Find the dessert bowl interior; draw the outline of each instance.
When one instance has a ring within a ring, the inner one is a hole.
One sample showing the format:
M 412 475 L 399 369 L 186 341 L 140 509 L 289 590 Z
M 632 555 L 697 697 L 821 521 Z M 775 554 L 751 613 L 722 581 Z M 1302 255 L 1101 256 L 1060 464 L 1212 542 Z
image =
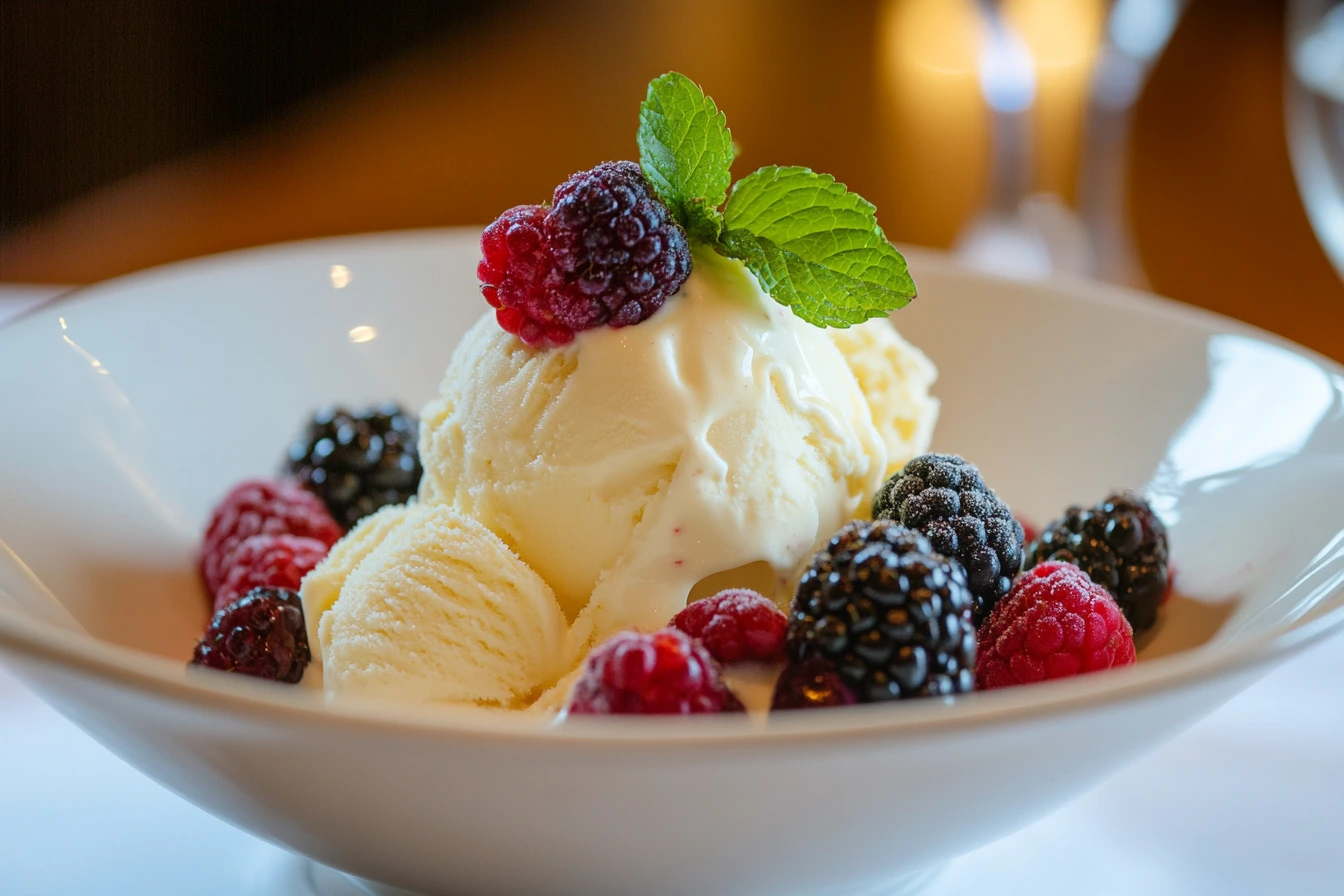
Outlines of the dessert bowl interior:
M 1081 282 L 1015 283 L 962 272 L 936 253 L 910 254 L 922 297 L 895 317 L 900 330 L 939 365 L 942 414 L 933 447 L 971 458 L 1014 509 L 1039 523 L 1118 486 L 1144 487 L 1171 529 L 1178 587 L 1155 630 L 1141 638 L 1138 668 L 960 699 L 742 720 L 600 720 L 554 726 L 534 715 L 326 700 L 318 687 L 278 688 L 220 675 L 188 675 L 183 664 L 208 615 L 194 565 L 200 531 L 210 506 L 234 480 L 273 472 L 296 425 L 317 405 L 396 399 L 415 408 L 432 396 L 457 340 L 484 309 L 475 285 L 475 234 L 452 231 L 327 240 L 205 259 L 97 285 L 0 330 L 0 410 L 11 425 L 0 430 L 0 649 L 45 698 L 148 774 L 222 817 L 324 863 L 381 883 L 432 893 L 889 893 L 930 866 L 1031 821 L 1211 709 L 1254 677 L 1267 661 L 1344 623 L 1344 381 L 1334 364 L 1234 322 L 1121 290 Z M 841 867 L 819 857 L 855 855 Z M 810 849 L 791 845 L 805 830 Z

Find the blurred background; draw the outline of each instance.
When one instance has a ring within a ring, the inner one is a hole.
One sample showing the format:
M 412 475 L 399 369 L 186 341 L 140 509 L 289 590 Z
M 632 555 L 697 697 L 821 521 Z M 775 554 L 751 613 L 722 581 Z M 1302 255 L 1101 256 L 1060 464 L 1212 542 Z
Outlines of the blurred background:
M 893 241 L 953 249 L 966 263 L 1024 278 L 1060 271 L 1136 285 L 1245 319 L 1344 361 L 1344 4 L 1323 0 L 691 0 L 675 4 L 613 0 L 383 0 L 0 0 L 0 282 L 82 283 L 186 257 L 277 241 L 376 230 L 486 223 L 507 206 L 544 200 L 565 176 L 603 160 L 633 157 L 637 107 L 649 79 L 671 68 L 686 72 L 719 102 L 741 147 L 737 176 L 768 163 L 803 164 L 832 174 L 878 205 L 880 221 Z

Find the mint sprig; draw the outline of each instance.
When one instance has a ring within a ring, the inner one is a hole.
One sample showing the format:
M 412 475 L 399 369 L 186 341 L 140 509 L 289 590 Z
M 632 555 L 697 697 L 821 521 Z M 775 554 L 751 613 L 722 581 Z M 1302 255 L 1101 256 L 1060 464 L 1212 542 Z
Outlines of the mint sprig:
M 638 135 L 642 169 L 653 187 L 691 237 L 706 243 L 725 256 L 742 260 L 769 294 L 803 320 L 821 327 L 848 327 L 904 307 L 917 295 L 904 258 L 887 240 L 876 220 L 874 206 L 829 176 L 798 167 L 764 167 L 737 182 L 728 196 L 735 149 L 722 112 L 691 80 L 675 71 L 652 81 L 642 107 Z

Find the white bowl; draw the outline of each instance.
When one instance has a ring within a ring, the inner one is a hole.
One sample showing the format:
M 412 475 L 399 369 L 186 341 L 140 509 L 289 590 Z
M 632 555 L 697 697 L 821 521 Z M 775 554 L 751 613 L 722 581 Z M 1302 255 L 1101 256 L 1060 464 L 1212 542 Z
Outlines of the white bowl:
M 1181 589 L 1135 668 L 957 699 L 741 719 L 585 719 L 550 728 L 529 715 L 353 702 L 329 708 L 317 689 L 273 686 L 224 675 L 187 675 L 184 663 L 206 617 L 193 557 L 207 508 L 237 478 L 272 471 L 288 438 L 313 405 L 393 397 L 416 406 L 432 394 L 458 337 L 484 308 L 475 287 L 475 235 L 444 232 L 340 239 L 251 251 L 149 271 L 86 290 L 0 330 L 0 651 L 40 694 L 115 752 L 186 799 L 255 834 L 375 884 L 437 894 L 677 894 L 855 894 L 912 890 L 937 864 L 1028 824 L 1216 707 L 1279 658 L 1344 624 L 1344 381 L 1337 366 L 1241 324 L 1117 289 L 1083 282 L 1014 283 L 963 272 L 933 253 L 910 254 L 922 298 L 896 320 L 941 365 L 944 411 L 936 446 L 972 457 L 1015 508 L 1043 521 L 1072 501 L 1092 502 L 1111 486 L 1146 484 L 1171 530 Z

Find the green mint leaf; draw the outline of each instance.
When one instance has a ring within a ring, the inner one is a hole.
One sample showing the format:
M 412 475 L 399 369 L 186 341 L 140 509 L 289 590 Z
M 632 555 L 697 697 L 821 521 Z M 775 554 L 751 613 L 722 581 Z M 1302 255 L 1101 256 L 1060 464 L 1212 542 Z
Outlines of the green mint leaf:
M 892 311 L 908 304 L 913 294 L 902 294 L 884 286 L 839 272 L 823 264 L 810 261 L 744 229 L 731 229 L 724 231 L 718 247 L 729 256 L 743 261 L 769 295 L 804 321 L 820 327 L 846 328 L 873 318 L 885 317 Z
M 848 327 L 904 307 L 917 293 L 904 258 L 886 239 L 875 218 L 875 207 L 828 176 L 804 168 L 768 166 L 736 182 L 723 213 L 725 229 L 719 244 L 731 257 L 742 259 L 771 297 L 792 309 L 797 316 L 817 326 Z
M 717 209 L 725 200 L 731 179 L 730 168 L 733 157 L 733 146 L 725 117 L 697 85 L 684 75 L 672 71 L 652 81 L 640 110 L 640 123 L 637 134 L 641 168 L 657 194 L 669 207 L 678 221 L 694 235 L 713 241 L 722 227 Z

